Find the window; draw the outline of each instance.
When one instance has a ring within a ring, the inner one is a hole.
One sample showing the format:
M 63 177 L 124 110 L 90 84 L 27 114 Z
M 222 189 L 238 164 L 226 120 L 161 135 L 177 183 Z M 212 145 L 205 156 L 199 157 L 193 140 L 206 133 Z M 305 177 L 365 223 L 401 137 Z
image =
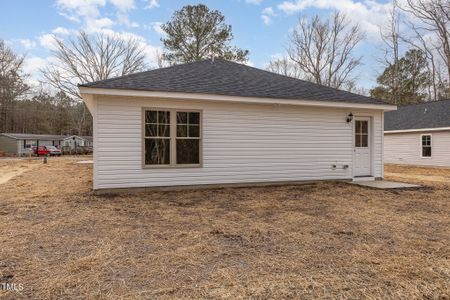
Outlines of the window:
M 155 111 L 145 111 L 145 165 L 170 165 L 170 111 Z
M 200 166 L 201 144 L 201 114 L 197 111 L 185 111 L 169 109 L 161 109 L 159 110 L 144 110 L 144 164 L 148 166 Z
M 368 123 L 370 123 L 366 120 L 356 120 L 355 123 L 355 147 L 362 147 L 367 148 L 368 146 Z
M 176 136 L 176 164 L 199 164 L 200 138 L 200 112 L 177 112 L 177 116 L 176 121 L 177 125 Z
M 34 140 L 24 140 L 24 147 L 25 149 L 29 149 L 36 146 L 36 141 Z
M 432 156 L 431 141 L 431 135 L 422 135 L 421 137 L 422 153 L 422 157 L 430 157 Z

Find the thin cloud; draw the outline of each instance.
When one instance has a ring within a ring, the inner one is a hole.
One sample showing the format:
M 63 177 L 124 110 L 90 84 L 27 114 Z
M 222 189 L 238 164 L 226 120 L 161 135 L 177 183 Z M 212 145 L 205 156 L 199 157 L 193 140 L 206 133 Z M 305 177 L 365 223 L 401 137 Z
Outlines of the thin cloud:
M 149 0 L 147 6 L 146 4 L 145 9 L 151 9 L 160 7 L 160 5 L 158 0 Z
M 372 38 L 379 39 L 379 30 L 380 26 L 386 23 L 389 15 L 389 11 L 391 7 L 392 3 L 382 3 L 375 1 L 356 2 L 355 0 L 298 0 L 294 1 L 284 1 L 276 7 L 287 15 L 291 15 L 302 11 L 309 8 L 313 8 L 327 10 L 336 10 L 345 13 L 354 23 L 359 24 L 364 31 Z
M 245 2 L 249 4 L 257 5 L 261 4 L 262 0 L 246 0 Z
M 36 42 L 32 40 L 28 39 L 20 39 L 19 41 L 22 46 L 26 49 L 29 50 L 36 47 Z
M 68 35 L 70 34 L 70 30 L 66 28 L 62 27 L 58 27 L 54 29 L 53 28 L 52 33 L 60 35 Z

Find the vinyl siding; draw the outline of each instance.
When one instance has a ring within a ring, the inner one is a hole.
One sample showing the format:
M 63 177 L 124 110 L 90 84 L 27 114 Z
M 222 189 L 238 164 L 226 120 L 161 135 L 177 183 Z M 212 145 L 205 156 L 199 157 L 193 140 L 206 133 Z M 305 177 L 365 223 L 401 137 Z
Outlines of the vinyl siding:
M 96 96 L 93 112 L 94 120 L 94 189 L 113 188 L 212 184 L 314 180 L 331 179 L 350 179 L 352 175 L 353 143 L 353 126 L 344 122 L 350 109 L 338 109 L 311 107 L 280 106 L 253 104 L 240 104 L 165 100 L 138 98 L 123 98 Z M 142 107 L 194 109 L 202 110 L 203 128 L 203 166 L 199 168 L 155 169 L 142 168 L 142 122 L 141 117 Z M 373 117 L 373 175 L 380 178 L 383 172 L 382 159 L 382 111 L 353 110 L 353 115 L 363 115 Z M 343 165 L 349 165 L 349 169 L 344 169 Z M 336 163 L 337 169 L 331 168 Z
M 450 167 L 450 131 L 434 131 L 431 132 L 401 133 L 385 134 L 385 141 L 384 145 L 385 161 L 386 163 L 429 166 L 437 166 Z M 421 135 L 425 134 L 431 134 L 432 138 L 432 158 L 421 158 Z
M 18 154 L 18 140 L 11 138 L 6 136 L 0 135 L 0 151 L 2 152 Z

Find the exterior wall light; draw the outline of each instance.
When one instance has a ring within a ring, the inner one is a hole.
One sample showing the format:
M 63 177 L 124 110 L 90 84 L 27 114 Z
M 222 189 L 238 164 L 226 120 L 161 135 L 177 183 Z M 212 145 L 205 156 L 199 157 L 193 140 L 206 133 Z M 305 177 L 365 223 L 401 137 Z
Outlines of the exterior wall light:
M 346 120 L 348 124 L 349 123 L 353 120 L 353 115 L 351 111 L 350 113 L 347 118 Z

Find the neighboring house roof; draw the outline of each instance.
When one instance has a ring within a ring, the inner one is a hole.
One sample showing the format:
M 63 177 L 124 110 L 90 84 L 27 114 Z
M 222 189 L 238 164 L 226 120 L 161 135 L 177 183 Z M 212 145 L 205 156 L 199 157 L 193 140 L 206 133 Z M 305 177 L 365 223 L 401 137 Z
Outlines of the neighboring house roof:
M 56 135 L 36 134 L 15 133 L 0 133 L 0 135 L 6 136 L 14 139 L 41 140 L 63 140 L 74 137 L 77 137 L 84 140 L 91 141 L 93 140 L 92 136 L 81 136 L 73 135 L 69 136 L 65 135 Z
M 332 88 L 302 80 L 289 77 L 217 58 L 212 61 L 210 59 L 132 74 L 124 76 L 80 85 L 80 87 L 147 91 L 193 93 L 246 97 L 270 98 L 300 100 L 325 101 L 349 103 L 386 105 L 380 100 Z
M 65 136 L 59 135 L 53 135 L 37 134 L 33 134 L 15 133 L 2 133 L 0 134 L 14 139 L 18 139 L 37 140 L 62 140 L 66 137 Z
M 385 131 L 402 131 L 407 130 L 439 128 L 450 127 L 450 99 L 448 100 L 432 101 L 418 104 L 399 106 L 397 111 L 385 112 Z

